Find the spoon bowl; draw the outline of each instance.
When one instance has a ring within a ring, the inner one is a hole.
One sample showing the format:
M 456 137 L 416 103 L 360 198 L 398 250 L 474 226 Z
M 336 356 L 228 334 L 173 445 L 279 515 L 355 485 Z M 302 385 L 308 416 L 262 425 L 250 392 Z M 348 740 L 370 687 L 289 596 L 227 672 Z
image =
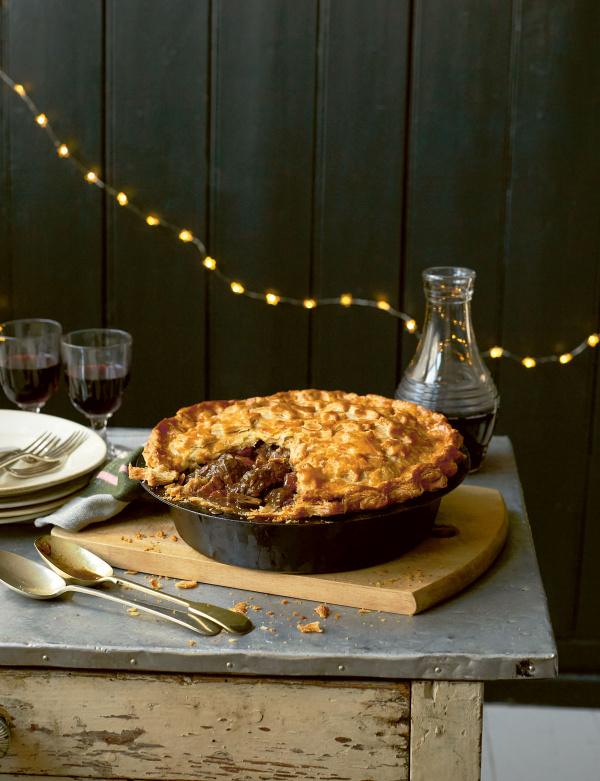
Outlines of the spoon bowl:
M 64 578 L 73 578 L 81 585 L 95 585 L 106 579 L 114 576 L 114 572 L 111 566 L 99 557 L 80 546 L 67 540 L 63 540 L 48 535 L 44 535 L 36 540 L 34 544 L 38 553 L 53 571 Z
M 0 581 L 13 590 L 27 595 L 36 599 L 50 599 L 60 595 L 62 588 L 66 586 L 64 579 L 55 573 L 38 563 L 7 551 L 0 551 Z

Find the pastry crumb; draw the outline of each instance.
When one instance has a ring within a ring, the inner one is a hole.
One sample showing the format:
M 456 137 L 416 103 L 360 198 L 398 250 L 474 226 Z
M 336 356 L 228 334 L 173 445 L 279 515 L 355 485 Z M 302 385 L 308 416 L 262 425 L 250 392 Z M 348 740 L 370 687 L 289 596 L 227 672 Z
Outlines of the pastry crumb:
M 270 633 L 271 632 L 275 632 L 277 630 L 274 628 L 269 628 Z
M 228 641 L 232 643 L 235 642 L 237 642 L 237 638 L 229 638 L 229 640 Z
M 241 614 L 245 614 L 248 610 L 248 606 L 247 602 L 240 602 L 235 605 L 232 610 L 237 613 Z
M 320 604 L 315 608 L 315 612 L 321 617 L 325 619 L 329 616 L 330 612 L 330 608 L 322 604 Z
M 274 616 L 274 612 L 272 611 L 267 611 L 267 615 Z
M 135 570 L 127 570 L 125 573 L 125 574 L 130 575 L 134 575 L 139 574 L 139 572 Z
M 136 607 L 131 607 L 127 609 L 127 612 L 132 616 L 139 616 L 140 614 Z
M 340 614 L 338 613 L 337 612 L 334 616 L 334 619 L 338 619 L 340 618 Z
M 362 614 L 368 613 L 372 613 L 373 611 L 368 609 L 362 608 L 360 610 L 359 608 L 359 613 Z
M 138 531 L 135 535 L 135 538 L 138 539 L 143 539 L 147 536 L 146 535 L 139 532 Z
M 196 644 L 196 641 L 194 640 L 190 640 L 189 642 L 189 646 L 192 646 Z
M 282 599 L 282 604 L 287 605 L 285 604 L 289 604 L 289 600 L 285 599 L 283 601 Z
M 178 537 L 176 535 L 172 534 L 170 537 L 171 541 L 176 542 L 178 541 Z
M 162 584 L 160 584 L 158 580 L 155 576 L 154 578 L 151 578 L 149 582 L 153 589 L 158 590 L 162 588 Z
M 182 589 L 189 589 L 197 587 L 198 583 L 196 580 L 182 580 L 175 584 L 177 588 Z
M 164 531 L 160 530 L 156 533 L 156 537 L 158 537 L 162 539 L 166 538 L 166 535 Z
M 303 633 L 322 633 L 325 631 L 319 627 L 321 626 L 318 621 L 303 625 L 298 621 L 297 628 Z
M 257 605 L 253 605 L 252 608 L 255 611 L 260 611 L 262 609 L 261 607 Z

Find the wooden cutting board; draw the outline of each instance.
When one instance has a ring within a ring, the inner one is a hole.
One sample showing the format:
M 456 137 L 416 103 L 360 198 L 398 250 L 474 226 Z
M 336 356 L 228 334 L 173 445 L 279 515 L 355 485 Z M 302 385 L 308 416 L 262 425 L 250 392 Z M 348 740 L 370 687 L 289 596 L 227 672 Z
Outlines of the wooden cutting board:
M 76 533 L 53 527 L 52 535 L 76 542 L 116 567 L 175 578 L 339 605 L 409 615 L 420 612 L 463 590 L 487 569 L 499 553 L 507 536 L 508 522 L 506 507 L 500 493 L 495 490 L 463 485 L 443 498 L 432 535 L 421 544 L 397 559 L 377 566 L 359 570 L 329 574 L 301 575 L 250 570 L 216 562 L 193 550 L 179 538 L 165 506 L 155 501 L 135 501 L 111 522 L 96 524 Z M 194 600 L 194 590 L 180 592 Z

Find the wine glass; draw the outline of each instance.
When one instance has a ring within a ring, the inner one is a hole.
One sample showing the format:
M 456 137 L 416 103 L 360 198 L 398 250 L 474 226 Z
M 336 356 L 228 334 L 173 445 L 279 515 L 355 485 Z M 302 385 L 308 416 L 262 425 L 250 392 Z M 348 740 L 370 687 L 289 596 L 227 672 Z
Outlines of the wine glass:
M 42 407 L 57 389 L 60 375 L 60 340 L 62 328 L 58 322 L 46 319 L 17 319 L 0 324 L 0 383 L 7 397 L 22 410 L 39 413 Z
M 67 333 L 61 340 L 62 355 L 68 392 L 72 404 L 89 419 L 92 429 L 102 436 L 107 445 L 107 454 L 111 459 L 125 454 L 126 450 L 113 446 L 107 435 L 107 421 L 121 406 L 123 392 L 128 385 L 132 345 L 132 336 L 125 331 L 114 329 L 85 329 Z

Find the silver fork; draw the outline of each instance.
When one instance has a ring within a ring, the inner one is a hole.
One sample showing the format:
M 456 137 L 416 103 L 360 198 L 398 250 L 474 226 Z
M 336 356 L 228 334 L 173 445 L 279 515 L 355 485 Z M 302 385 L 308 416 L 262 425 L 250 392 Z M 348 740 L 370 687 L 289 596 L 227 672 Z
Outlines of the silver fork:
M 7 464 L 13 463 L 19 460 L 31 457 L 36 458 L 45 454 L 54 447 L 60 444 L 60 439 L 50 432 L 45 432 L 26 447 L 8 452 L 0 460 L 0 468 Z
M 5 468 L 8 473 L 14 477 L 22 479 L 39 476 L 51 471 L 59 469 L 66 461 L 69 456 L 86 440 L 88 436 L 86 432 L 75 432 L 68 438 L 51 449 L 48 453 L 41 456 L 34 456 L 38 463 L 28 468 L 18 468 L 7 466 Z

